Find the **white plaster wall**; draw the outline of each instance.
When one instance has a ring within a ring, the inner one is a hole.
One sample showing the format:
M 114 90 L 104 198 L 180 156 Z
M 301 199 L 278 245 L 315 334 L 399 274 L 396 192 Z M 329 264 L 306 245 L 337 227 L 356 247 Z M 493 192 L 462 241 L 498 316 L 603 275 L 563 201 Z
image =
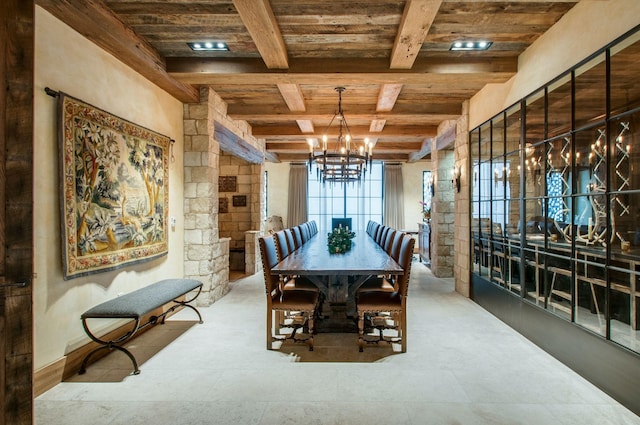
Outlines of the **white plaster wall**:
M 610 42 L 640 24 L 640 0 L 582 0 L 520 56 L 518 64 L 518 73 L 504 85 L 496 84 L 488 85 L 472 98 L 470 104 L 470 128 L 472 129 L 553 79 Z
M 423 171 L 431 171 L 431 161 L 427 160 L 413 163 L 407 163 L 403 164 L 403 185 L 405 201 L 405 224 L 404 229 L 418 231 L 418 223 L 423 221 L 422 210 L 422 206 L 418 203 L 422 200 L 423 180 Z
M 268 173 L 268 178 L 267 189 L 268 193 L 267 206 L 268 216 L 274 215 L 282 217 L 284 226 L 288 227 L 287 215 L 288 209 L 288 194 L 289 178 L 290 164 L 286 162 L 277 163 L 265 162 L 265 169 Z
M 34 178 L 34 262 L 35 266 L 34 293 L 35 348 L 34 365 L 36 370 L 62 357 L 67 353 L 88 341 L 82 328 L 80 316 L 86 309 L 101 302 L 167 277 L 183 277 L 183 179 L 182 152 L 183 146 L 182 103 L 171 96 L 84 38 L 40 7 L 36 7 L 35 67 Z M 169 232 L 169 256 L 119 270 L 65 281 L 62 277 L 59 200 L 57 121 L 56 100 L 44 93 L 45 86 L 64 92 L 130 121 L 175 139 L 175 161 L 170 163 L 169 176 L 169 215 L 177 218 L 177 225 Z

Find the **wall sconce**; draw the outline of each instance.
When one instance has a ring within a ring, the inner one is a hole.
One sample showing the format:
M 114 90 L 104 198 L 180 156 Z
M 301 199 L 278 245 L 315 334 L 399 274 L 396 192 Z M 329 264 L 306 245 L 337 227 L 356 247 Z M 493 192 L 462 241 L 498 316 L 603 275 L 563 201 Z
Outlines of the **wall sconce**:
M 460 169 L 458 166 L 454 166 L 453 170 L 452 171 L 452 184 L 456 191 L 456 192 L 460 192 L 460 184 L 461 186 L 460 179 Z
M 510 177 L 510 168 L 506 167 L 503 166 L 503 169 L 501 174 L 497 167 L 494 168 L 494 187 L 497 188 L 497 187 L 500 182 L 505 186 L 508 178 Z

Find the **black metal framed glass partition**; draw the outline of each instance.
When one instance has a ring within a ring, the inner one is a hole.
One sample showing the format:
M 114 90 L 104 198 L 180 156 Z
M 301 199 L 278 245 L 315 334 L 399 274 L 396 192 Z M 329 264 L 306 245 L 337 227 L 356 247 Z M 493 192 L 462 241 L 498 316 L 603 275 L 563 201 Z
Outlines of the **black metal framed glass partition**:
M 536 306 L 640 354 L 640 83 L 640 30 L 636 28 L 512 106 L 470 131 L 471 221 L 472 273 Z

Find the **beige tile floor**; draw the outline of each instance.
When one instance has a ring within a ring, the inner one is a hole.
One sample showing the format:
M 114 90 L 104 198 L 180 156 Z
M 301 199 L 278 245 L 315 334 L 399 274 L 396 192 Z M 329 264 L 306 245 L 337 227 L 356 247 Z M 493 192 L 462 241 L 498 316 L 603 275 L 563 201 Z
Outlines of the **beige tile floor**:
M 35 400 L 35 416 L 37 425 L 112 424 L 423 424 L 640 424 L 638 417 L 471 301 L 454 292 L 452 279 L 435 279 L 427 268 L 414 261 L 409 300 L 408 353 L 398 354 L 388 345 L 366 347 L 364 353 L 358 353 L 355 334 L 316 335 L 316 349 L 310 353 L 302 346 L 286 342 L 279 351 L 266 351 L 264 325 L 265 309 L 263 279 L 259 273 L 233 282 L 231 292 L 213 306 L 201 309 L 205 323 L 197 325 L 192 311 L 181 311 L 163 326 L 159 326 L 132 342 L 131 347 L 140 361 L 142 374 L 130 377 L 130 361 L 123 354 L 115 352 L 90 366 L 86 375 L 75 377 L 58 385 Z

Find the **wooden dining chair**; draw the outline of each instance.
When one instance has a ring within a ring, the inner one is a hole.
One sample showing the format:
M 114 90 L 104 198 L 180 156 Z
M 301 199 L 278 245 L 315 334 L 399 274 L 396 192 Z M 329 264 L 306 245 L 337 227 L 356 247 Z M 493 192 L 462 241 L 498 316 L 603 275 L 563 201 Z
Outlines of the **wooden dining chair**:
M 397 290 L 396 285 L 397 278 L 395 281 L 391 276 L 378 276 L 376 277 L 371 277 L 360 286 L 356 291 L 356 296 L 367 291 L 381 291 L 392 292 Z M 393 249 L 385 250 L 389 256 L 399 263 L 400 246 L 404 233 L 394 230 L 393 237 L 387 239 L 392 241 L 391 245 L 393 248 L 393 243 L 397 243 L 397 251 L 393 254 Z
M 302 240 L 303 244 L 307 242 L 310 238 L 311 236 L 309 231 L 308 226 L 303 223 L 302 225 L 297 226 L 300 230 L 302 236 Z
M 387 226 L 382 226 L 382 229 L 378 234 L 376 238 L 376 243 L 377 241 L 378 245 L 382 246 L 384 240 L 389 230 L 389 227 Z
M 398 233 L 395 229 L 391 228 L 390 228 L 386 235 L 385 235 L 383 243 L 382 242 L 381 246 L 390 256 L 391 247 L 396 233 Z
M 271 270 L 278 262 L 276 243 L 273 236 L 259 237 L 259 243 L 262 261 L 267 301 L 266 334 L 268 351 L 272 349 L 274 341 L 279 340 L 291 339 L 296 342 L 307 342 L 310 351 L 313 351 L 313 343 L 314 325 L 319 297 L 317 292 L 296 289 L 288 290 L 282 290 L 279 278 L 271 274 Z M 275 313 L 286 313 L 295 311 L 300 314 L 289 323 L 277 323 L 278 337 L 273 334 Z M 307 330 L 307 338 L 298 338 L 299 329 Z M 292 328 L 292 332 L 288 335 L 280 333 L 281 328 Z
M 375 241 L 377 237 L 378 233 L 381 229 L 381 225 L 379 223 L 375 222 L 373 223 L 372 229 L 371 236 L 374 240 Z
M 397 276 L 396 290 L 392 292 L 384 291 L 369 291 L 363 292 L 357 297 L 356 302 L 358 317 L 359 343 L 359 352 L 363 351 L 365 342 L 372 343 L 384 342 L 401 343 L 401 352 L 406 352 L 407 338 L 406 302 L 415 240 L 409 235 L 403 235 L 398 263 L 404 269 L 403 274 Z M 378 338 L 374 340 L 365 340 L 365 316 L 367 316 L 369 330 L 378 329 Z M 388 329 L 394 329 L 397 333 L 397 337 L 386 337 L 383 332 Z M 380 315 L 380 312 L 386 312 L 390 315 Z
M 294 239 L 295 247 L 295 249 L 298 249 L 301 245 L 302 247 L 303 241 L 301 231 L 299 227 L 295 226 L 290 229 L 292 231 Z
M 371 236 L 371 233 L 374 222 L 371 220 L 369 220 L 366 227 L 366 233 Z
M 405 233 L 400 231 L 397 231 L 394 236 L 391 246 L 390 250 L 387 251 L 388 254 L 397 261 L 399 257 L 401 244 L 403 237 Z
M 309 222 L 309 226 L 311 233 L 312 238 L 314 236 L 318 233 L 317 222 L 316 224 L 315 220 L 313 220 Z
M 276 247 L 278 260 L 279 262 L 288 256 L 291 250 L 288 242 L 286 233 L 283 229 L 274 234 L 275 238 Z
M 288 228 L 284 230 L 286 236 L 287 242 L 289 248 L 289 252 L 292 252 L 298 248 L 298 246 L 296 246 L 294 237 L 292 229 Z
M 290 290 L 302 290 L 313 291 L 319 293 L 318 287 L 312 282 L 305 278 L 297 276 L 285 276 L 280 283 L 281 289 L 285 291 Z M 291 252 L 289 249 L 286 233 L 284 230 L 274 233 L 278 262 L 283 261 Z

